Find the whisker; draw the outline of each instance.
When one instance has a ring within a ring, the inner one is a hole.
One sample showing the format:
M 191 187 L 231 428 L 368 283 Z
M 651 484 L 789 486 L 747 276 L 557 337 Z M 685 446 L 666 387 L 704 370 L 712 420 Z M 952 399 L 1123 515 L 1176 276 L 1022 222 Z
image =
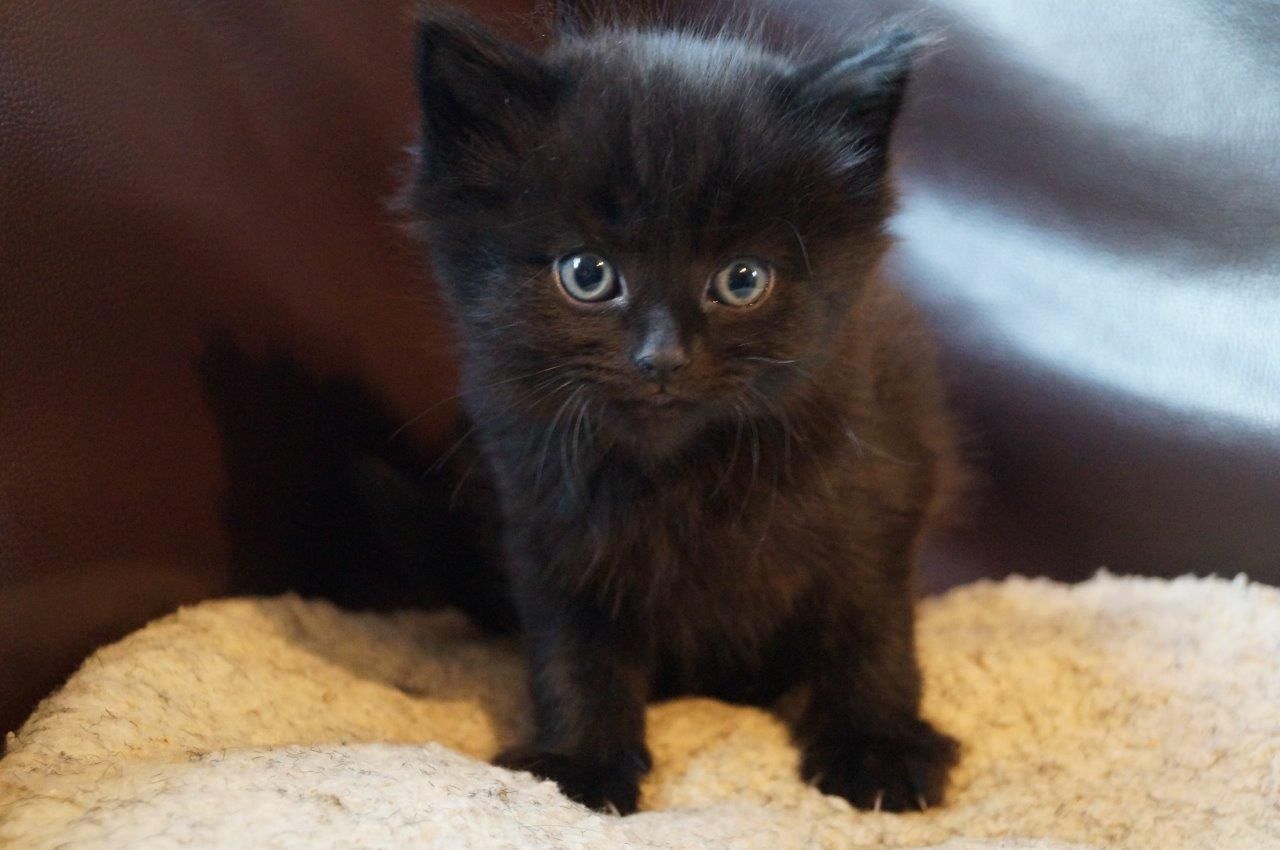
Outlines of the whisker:
M 845 434 L 858 450 L 860 456 L 864 457 L 867 452 L 889 462 L 904 466 L 917 466 L 915 462 L 906 461 L 871 443 L 859 437 L 850 425 L 846 422 Z
M 573 475 L 571 482 L 571 490 L 576 500 L 580 497 L 585 495 L 585 482 L 582 467 L 582 455 L 579 444 L 580 431 L 584 416 L 589 406 L 591 398 L 584 396 L 579 404 L 573 419 L 573 425 L 571 431 L 570 450 Z
M 748 385 L 748 391 L 758 398 L 777 422 L 782 431 L 784 442 L 784 464 L 786 469 L 788 481 L 794 480 L 792 464 L 791 435 L 792 429 L 789 416 L 784 408 L 780 408 L 757 388 L 752 385 Z
M 736 463 L 739 451 L 745 416 L 742 406 L 738 401 L 732 401 L 736 416 L 736 426 L 734 440 L 730 455 L 730 459 L 709 498 L 713 498 L 718 494 L 730 475 Z
M 779 488 L 778 483 L 778 468 L 775 464 L 772 484 L 770 491 L 769 506 L 767 510 L 765 521 L 763 525 L 753 553 L 753 563 L 758 563 L 762 551 L 765 544 L 775 511 Z M 787 475 L 790 476 L 790 470 Z
M 473 423 L 439 458 L 428 467 L 427 474 L 432 474 L 439 471 L 464 443 L 470 435 L 476 431 L 480 423 Z
M 760 362 L 768 364 L 790 368 L 807 378 L 812 378 L 812 374 L 797 364 L 801 361 L 791 359 L 783 359 L 768 357 L 760 355 L 744 355 L 739 359 Z
M 449 509 L 451 512 L 457 509 L 457 499 L 462 490 L 465 483 L 480 460 L 480 454 L 477 452 L 460 476 L 452 490 L 449 501 Z
M 791 222 L 782 218 L 776 219 L 787 225 L 792 231 L 799 246 L 809 279 L 813 278 L 813 271 L 810 262 L 806 246 L 798 228 Z
M 388 437 L 388 442 L 395 440 L 403 431 L 420 421 L 427 415 L 441 406 L 472 394 L 533 377 L 558 369 L 565 368 L 565 364 L 555 364 L 547 368 L 509 378 L 478 387 L 461 391 L 429 406 L 405 422 L 393 431 Z
M 760 461 L 761 448 L 759 430 L 753 417 L 748 417 L 748 423 L 751 427 L 753 439 L 751 447 L 752 455 L 752 472 L 750 482 L 744 493 L 742 505 L 739 511 L 739 523 L 744 517 L 757 481 Z
M 556 433 L 559 420 L 570 403 L 585 389 L 585 385 L 576 388 L 561 404 L 546 429 L 543 445 L 535 477 L 534 488 L 539 489 L 547 457 L 549 453 L 552 439 Z M 570 382 L 566 382 L 560 386 L 565 386 Z M 563 450 L 561 454 L 563 460 Z
M 480 422 L 476 421 L 434 462 L 425 471 L 423 478 L 440 471 L 452 456 L 480 426 Z M 527 393 L 518 400 L 522 403 L 535 400 L 535 396 L 541 397 L 549 394 L 549 392 L 541 392 L 556 378 L 552 377 L 539 382 Z

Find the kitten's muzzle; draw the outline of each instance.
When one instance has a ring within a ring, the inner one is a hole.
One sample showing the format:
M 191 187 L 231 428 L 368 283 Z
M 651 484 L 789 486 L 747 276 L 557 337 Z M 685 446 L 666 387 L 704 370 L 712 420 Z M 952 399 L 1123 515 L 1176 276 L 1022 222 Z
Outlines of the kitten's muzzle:
M 634 356 L 633 360 L 638 370 L 648 380 L 664 386 L 671 378 L 688 364 L 688 355 L 683 347 L 677 344 L 654 349 L 644 348 Z
M 650 318 L 649 326 L 632 358 L 636 367 L 645 379 L 663 386 L 689 363 L 689 353 L 674 321 L 666 311 L 656 311 Z

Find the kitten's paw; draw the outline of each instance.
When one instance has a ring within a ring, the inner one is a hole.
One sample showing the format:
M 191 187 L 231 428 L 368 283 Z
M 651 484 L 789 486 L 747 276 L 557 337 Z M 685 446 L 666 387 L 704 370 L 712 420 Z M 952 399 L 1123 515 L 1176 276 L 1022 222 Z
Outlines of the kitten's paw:
M 639 780 L 650 769 L 652 762 L 647 749 L 628 750 L 618 756 L 601 761 L 587 759 L 583 757 L 516 746 L 501 753 L 494 761 L 496 765 L 510 769 L 529 772 L 538 777 L 555 782 L 564 795 L 592 809 L 607 811 L 611 809 L 622 815 L 636 812 L 639 798 Z
M 935 730 L 923 720 L 914 720 L 906 734 L 891 736 L 849 734 L 848 738 L 830 739 L 807 745 L 802 764 L 802 775 L 825 793 L 843 797 L 857 808 L 896 812 L 925 809 L 940 804 L 943 798 L 949 770 L 958 760 L 959 746 L 955 740 Z

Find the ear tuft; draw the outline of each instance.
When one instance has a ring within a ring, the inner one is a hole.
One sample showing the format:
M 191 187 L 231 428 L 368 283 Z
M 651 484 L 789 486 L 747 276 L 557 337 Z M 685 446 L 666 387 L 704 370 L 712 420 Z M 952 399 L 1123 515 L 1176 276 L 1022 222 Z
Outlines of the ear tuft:
M 812 62 L 794 72 L 792 79 L 795 102 L 799 109 L 831 115 L 854 131 L 873 147 L 886 147 L 892 127 L 902 104 L 914 59 L 924 47 L 931 43 L 929 39 L 904 30 L 894 30 L 852 50 Z

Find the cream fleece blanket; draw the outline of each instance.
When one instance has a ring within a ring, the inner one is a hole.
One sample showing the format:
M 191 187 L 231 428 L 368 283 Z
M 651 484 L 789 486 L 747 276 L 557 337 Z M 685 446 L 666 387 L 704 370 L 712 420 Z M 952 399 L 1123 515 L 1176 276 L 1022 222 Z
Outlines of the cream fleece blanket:
M 12 737 L 0 768 L 0 841 L 24 848 L 731 848 L 771 850 L 874 847 L 1017 848 L 1280 848 L 1280 591 L 1243 581 L 1118 579 L 1104 575 L 1075 588 L 1029 579 L 971 586 L 923 604 L 919 625 L 928 715 L 967 745 L 947 807 L 921 814 L 862 813 L 799 782 L 785 729 L 767 712 L 702 699 L 652 706 L 648 718 L 655 770 L 644 786 L 643 813 L 625 819 L 590 812 L 562 798 L 553 785 L 484 764 L 499 745 L 521 734 L 527 712 L 519 656 L 513 644 L 477 635 L 455 614 L 360 615 L 290 597 L 209 602 L 165 618 L 97 654 Z

